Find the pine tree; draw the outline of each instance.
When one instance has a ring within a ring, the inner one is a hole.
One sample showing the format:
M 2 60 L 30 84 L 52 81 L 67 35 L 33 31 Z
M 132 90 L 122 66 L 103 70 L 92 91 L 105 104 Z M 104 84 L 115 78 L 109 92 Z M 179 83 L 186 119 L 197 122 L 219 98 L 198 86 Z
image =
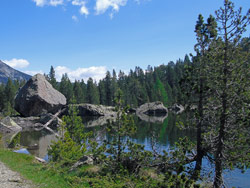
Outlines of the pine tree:
M 231 168 L 236 166 L 243 168 L 249 165 L 249 144 L 248 140 L 249 136 L 249 88 L 250 83 L 248 78 L 249 74 L 249 62 L 244 54 L 239 47 L 241 37 L 247 26 L 250 22 L 250 9 L 245 16 L 242 16 L 242 9 L 235 11 L 234 9 L 234 5 L 230 0 L 225 0 L 223 5 L 216 13 L 216 19 L 219 24 L 218 31 L 219 37 L 215 44 L 211 47 L 213 51 L 213 61 L 211 61 L 209 79 L 209 87 L 212 94 L 208 100 L 207 108 L 205 112 L 211 126 L 210 136 L 207 137 L 207 143 L 210 143 L 215 160 L 215 170 L 214 187 L 218 188 L 223 186 L 222 172 L 224 168 Z
M 87 102 L 91 104 L 100 104 L 100 101 L 98 88 L 96 84 L 96 82 L 95 84 L 92 78 L 89 78 L 87 82 Z
M 69 78 L 67 74 L 68 73 L 66 73 L 62 75 L 61 82 L 60 81 L 59 91 L 66 97 L 68 105 L 70 102 L 71 104 L 71 101 L 73 97 L 73 87 L 72 83 L 71 83 Z
M 58 85 L 57 87 L 57 82 L 55 76 L 55 71 L 53 67 L 54 66 L 51 66 L 50 71 L 48 77 L 49 81 L 53 87 L 53 88 L 57 89 Z

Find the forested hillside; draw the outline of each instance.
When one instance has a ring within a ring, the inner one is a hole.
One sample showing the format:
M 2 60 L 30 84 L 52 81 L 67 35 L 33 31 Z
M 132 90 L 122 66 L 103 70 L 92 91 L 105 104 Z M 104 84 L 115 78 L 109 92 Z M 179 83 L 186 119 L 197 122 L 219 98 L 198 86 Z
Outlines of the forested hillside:
M 184 67 L 192 62 L 187 54 L 183 60 L 180 59 L 175 63 L 171 61 L 166 65 L 161 65 L 157 67 L 153 67 L 149 66 L 145 71 L 141 67 L 136 67 L 127 74 L 122 71 L 117 72 L 114 70 L 111 72 L 107 70 L 106 77 L 98 82 L 98 83 L 91 78 L 85 84 L 84 80 L 78 81 L 71 83 L 66 73 L 64 74 L 60 82 L 56 82 L 55 77 L 55 72 L 53 67 L 51 67 L 50 73 L 46 76 L 52 85 L 66 96 L 68 103 L 75 101 L 78 103 L 85 103 L 100 104 L 113 106 L 114 104 L 115 93 L 119 87 L 124 93 L 123 99 L 126 105 L 130 105 L 132 107 L 136 107 L 147 102 L 157 101 L 161 101 L 167 106 L 177 102 L 182 104 L 184 101 L 181 91 L 180 85 L 180 81 L 184 74 Z

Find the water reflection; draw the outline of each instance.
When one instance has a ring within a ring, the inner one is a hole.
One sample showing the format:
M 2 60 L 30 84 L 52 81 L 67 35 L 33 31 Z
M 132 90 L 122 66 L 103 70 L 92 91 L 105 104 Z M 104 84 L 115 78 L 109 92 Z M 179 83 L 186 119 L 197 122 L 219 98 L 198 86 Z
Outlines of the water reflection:
M 145 149 L 151 150 L 152 143 L 156 144 L 156 145 L 159 150 L 168 150 L 169 147 L 174 146 L 175 142 L 180 138 L 187 136 L 192 140 L 195 140 L 196 134 L 194 130 L 181 130 L 175 125 L 179 121 L 183 121 L 185 124 L 185 113 L 177 116 L 173 114 L 169 113 L 167 117 L 161 122 L 144 121 L 135 115 L 133 116 L 136 127 L 137 125 L 137 130 L 136 134 L 130 137 L 134 142 L 145 145 Z M 56 136 L 45 130 L 39 131 L 29 131 L 21 132 L 15 136 L 13 140 L 20 140 L 20 145 L 27 148 L 26 152 L 46 160 L 48 159 L 47 151 L 49 146 L 53 140 L 56 140 Z M 250 179 L 249 181 L 250 174 L 250 170 L 243 174 L 236 170 L 232 171 L 234 172 L 226 173 L 225 179 L 230 187 L 232 186 L 245 188 L 250 187 Z M 93 131 L 94 135 L 98 135 L 99 140 L 112 139 L 107 133 L 104 128 L 104 126 L 94 126 L 96 127 L 88 127 L 86 131 Z M 89 125 L 88 122 L 92 120 L 92 125 L 101 120 L 102 119 L 91 119 L 86 116 L 83 120 L 85 125 Z M 208 164 L 203 164 L 207 167 L 208 167 Z M 13 138 L 13 134 L 9 138 Z M 103 123 L 99 124 L 103 125 Z
M 47 152 L 48 148 L 52 141 L 54 141 L 57 139 L 55 135 L 44 129 L 40 131 L 29 131 L 21 132 L 20 135 L 20 145 L 26 147 L 27 147 L 27 151 L 31 154 L 43 159 L 46 159 L 47 157 Z
M 135 115 L 133 117 L 137 130 L 135 134 L 130 137 L 133 141 L 139 144 L 144 144 L 146 149 L 148 148 L 150 150 L 152 142 L 162 149 L 167 149 L 172 146 L 174 146 L 176 141 L 180 138 L 182 138 L 185 136 L 191 137 L 189 138 L 194 139 L 196 135 L 194 130 L 181 130 L 175 125 L 179 121 L 183 121 L 183 117 L 174 115 L 174 114 L 170 113 L 167 117 L 164 118 L 163 122 L 156 121 L 152 121 L 152 118 L 148 117 L 149 121 L 145 121 L 141 120 L 141 118 Z M 108 139 L 108 140 L 112 139 L 108 133 L 102 128 L 104 127 L 88 127 L 87 130 L 92 132 L 100 138 L 103 139 Z

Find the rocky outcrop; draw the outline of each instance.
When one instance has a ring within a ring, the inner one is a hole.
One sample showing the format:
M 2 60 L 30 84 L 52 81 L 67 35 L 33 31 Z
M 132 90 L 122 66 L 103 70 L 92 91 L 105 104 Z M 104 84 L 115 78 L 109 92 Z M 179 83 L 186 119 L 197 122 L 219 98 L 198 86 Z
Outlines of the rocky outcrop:
M 79 105 L 75 105 L 79 111 L 79 115 L 82 116 L 114 116 L 116 115 L 115 108 L 110 106 L 97 105 L 91 104 L 77 104 Z
M 13 120 L 21 127 L 22 127 L 23 132 L 24 131 L 35 130 L 41 128 L 42 128 L 42 124 L 40 122 L 40 117 L 12 117 Z
M 24 80 L 26 81 L 30 79 L 31 77 L 31 76 L 16 70 L 6 64 L 0 60 L 0 83 L 7 83 L 8 79 L 11 79 L 12 81 L 17 80 L 22 81 L 20 80 Z
M 168 109 L 164 106 L 162 102 L 158 102 L 158 101 L 156 102 L 146 103 L 142 105 L 138 108 L 137 107 L 136 113 L 139 117 L 139 114 L 145 114 L 151 116 L 164 116 L 168 113 Z
M 21 131 L 23 129 L 18 125 L 17 125 L 15 121 L 14 121 L 9 117 L 7 117 L 3 119 L 0 122 L 0 132 L 5 134 L 8 133 L 13 133 Z
M 26 117 L 33 116 L 40 116 L 41 114 L 50 113 L 55 113 L 65 105 L 66 105 L 66 100 L 65 96 L 53 88 L 51 84 L 47 81 L 43 75 L 39 74 L 37 74 L 30 79 L 18 92 L 15 99 L 15 108 L 21 115 Z

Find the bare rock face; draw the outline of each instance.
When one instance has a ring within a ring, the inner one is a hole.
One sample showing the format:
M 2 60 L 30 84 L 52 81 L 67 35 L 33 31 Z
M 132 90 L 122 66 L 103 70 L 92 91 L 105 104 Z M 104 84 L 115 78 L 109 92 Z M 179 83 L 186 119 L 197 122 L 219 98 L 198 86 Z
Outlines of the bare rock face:
M 19 91 L 16 96 L 15 101 L 15 108 L 21 115 L 26 117 L 33 116 L 40 116 L 41 114 L 48 113 L 55 113 L 65 105 L 66 105 L 66 100 L 65 96 L 53 88 L 51 84 L 47 81 L 43 75 L 39 74 L 37 74 L 30 79 Z
M 145 114 L 151 116 L 164 116 L 168 113 L 168 109 L 164 106 L 162 102 L 157 101 L 157 102 L 146 103 L 142 105 L 138 108 L 137 108 L 136 112 L 137 116 L 139 114 Z

